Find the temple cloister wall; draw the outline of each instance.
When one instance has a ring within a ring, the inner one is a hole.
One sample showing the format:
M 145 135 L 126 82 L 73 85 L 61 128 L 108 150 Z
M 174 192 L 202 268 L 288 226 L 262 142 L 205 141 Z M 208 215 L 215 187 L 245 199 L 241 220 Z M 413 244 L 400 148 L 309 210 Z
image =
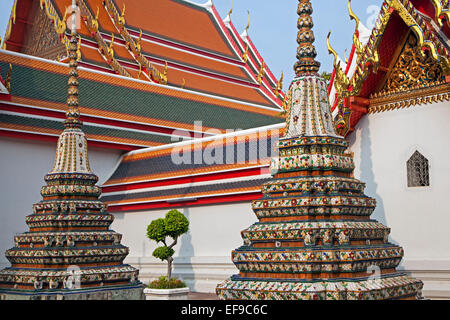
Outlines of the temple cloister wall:
M 250 203 L 239 203 L 222 205 L 191 207 L 193 208 L 179 209 L 190 221 L 190 231 L 181 237 L 176 247 L 173 274 L 184 280 L 192 290 L 199 292 L 213 292 L 218 283 L 238 272 L 231 260 L 231 253 L 234 248 L 241 246 L 243 242 L 239 233 L 258 220 L 252 211 Z M 130 253 L 126 260 L 126 262 L 140 269 L 140 280 L 147 284 L 150 280 L 166 274 L 167 270 L 166 264 L 152 257 L 152 253 L 156 246 L 154 242 L 146 238 L 146 229 L 152 220 L 164 217 L 169 209 L 114 214 L 116 219 L 112 226 L 114 230 L 123 234 L 122 244 L 130 247 Z
M 438 298 L 450 298 L 450 197 L 449 193 L 450 185 L 450 102 L 444 102 L 367 115 L 359 122 L 354 132 L 349 136 L 350 146 L 355 155 L 355 177 L 367 183 L 366 194 L 377 199 L 377 207 L 372 217 L 392 229 L 390 241 L 401 245 L 405 250 L 405 256 L 401 266 L 424 282 L 424 296 Z M 429 160 L 430 187 L 407 188 L 407 162 L 416 150 Z
M 45 185 L 44 177 L 52 168 L 55 157 L 56 143 L 23 140 L 0 137 L 0 193 L 1 207 L 0 236 L 0 269 L 8 267 L 9 263 L 4 254 L 6 250 L 12 248 L 15 235 L 28 229 L 25 222 L 25 216 L 32 214 L 32 205 L 42 200 L 40 193 L 41 187 Z M 104 183 L 116 166 L 121 156 L 121 151 L 95 148 L 89 148 L 89 157 L 92 170 L 99 178 L 99 183 Z

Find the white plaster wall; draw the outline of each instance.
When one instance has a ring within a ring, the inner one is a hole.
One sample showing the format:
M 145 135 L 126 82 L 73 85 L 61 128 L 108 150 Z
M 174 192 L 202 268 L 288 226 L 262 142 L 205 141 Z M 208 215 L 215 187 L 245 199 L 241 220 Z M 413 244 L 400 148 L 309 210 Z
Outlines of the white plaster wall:
M 44 177 L 52 168 L 55 156 L 56 143 L 32 141 L 31 140 L 13 139 L 0 137 L 0 197 L 1 201 L 0 214 L 0 268 L 10 265 L 5 257 L 4 252 L 14 246 L 13 239 L 14 235 L 28 231 L 25 221 L 25 217 L 32 213 L 32 205 L 42 200 L 40 193 L 41 187 L 45 184 Z M 121 152 L 117 150 L 110 150 L 95 148 L 89 148 L 89 156 L 91 168 L 99 177 L 99 183 L 104 183 L 112 172 L 120 158 Z
M 359 123 L 356 130 L 349 137 L 356 164 L 355 177 L 367 183 L 366 194 L 377 199 L 378 204 L 373 217 L 391 228 L 391 242 L 401 245 L 405 250 L 405 256 L 402 267 L 417 274 L 425 283 L 425 293 L 437 297 L 450 297 L 450 192 L 450 102 L 441 103 L 367 115 Z M 430 161 L 430 188 L 408 188 L 406 162 L 417 149 Z
M 213 292 L 219 282 L 238 272 L 231 260 L 231 252 L 242 245 L 241 231 L 247 228 L 258 220 L 252 211 L 250 202 L 233 204 L 209 206 L 203 206 L 184 209 L 178 209 L 190 220 L 190 229 L 188 233 L 182 236 L 176 248 L 173 274 L 185 280 L 192 290 L 199 292 Z M 140 280 L 146 283 L 150 280 L 166 274 L 166 263 L 152 257 L 152 253 L 156 246 L 154 242 L 146 238 L 146 229 L 152 220 L 164 217 L 169 210 L 152 210 L 154 211 L 131 212 L 115 214 L 116 219 L 113 225 L 114 230 L 123 234 L 122 243 L 130 248 L 130 254 L 125 261 L 140 269 Z

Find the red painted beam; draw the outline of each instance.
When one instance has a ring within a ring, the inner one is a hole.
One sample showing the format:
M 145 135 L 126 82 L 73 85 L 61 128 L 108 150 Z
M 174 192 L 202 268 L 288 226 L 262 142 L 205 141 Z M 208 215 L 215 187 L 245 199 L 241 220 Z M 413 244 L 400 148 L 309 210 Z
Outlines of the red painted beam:
M 81 115 L 80 119 L 84 122 L 87 122 L 99 124 L 108 125 L 115 127 L 119 127 L 132 129 L 146 131 L 150 133 L 160 133 L 170 135 L 172 135 L 175 130 L 177 130 L 177 136 L 179 135 L 185 137 L 193 137 L 195 132 L 184 131 L 180 129 L 176 128 L 164 128 L 146 124 L 132 123 L 120 120 L 99 118 L 92 116 Z M 2 103 L 0 101 L 0 110 L 8 111 L 18 113 L 36 115 L 44 116 L 59 119 L 65 119 L 66 117 L 64 112 L 49 110 L 45 110 L 31 107 L 27 106 L 20 106 Z
M 184 202 L 174 203 L 169 203 L 165 201 L 160 202 L 126 205 L 110 206 L 108 209 L 109 212 L 126 212 L 137 211 L 150 210 L 172 208 L 188 207 L 197 206 L 216 204 L 220 204 L 238 202 L 246 202 L 261 199 L 263 194 L 259 192 L 254 192 L 254 193 L 220 196 L 204 198 Z

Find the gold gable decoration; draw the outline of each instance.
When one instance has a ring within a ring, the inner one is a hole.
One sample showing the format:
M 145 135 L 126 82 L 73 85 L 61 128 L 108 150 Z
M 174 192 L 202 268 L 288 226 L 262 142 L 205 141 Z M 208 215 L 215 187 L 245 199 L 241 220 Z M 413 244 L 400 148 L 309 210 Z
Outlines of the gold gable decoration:
M 405 44 L 403 51 L 400 55 L 392 71 L 381 92 L 383 94 L 388 94 L 392 92 L 405 91 L 410 90 L 415 87 L 420 86 L 434 85 L 445 80 L 445 77 L 442 69 L 439 63 L 437 62 L 429 55 L 424 56 L 420 53 L 421 49 L 418 45 L 418 41 L 414 34 L 410 34 Z

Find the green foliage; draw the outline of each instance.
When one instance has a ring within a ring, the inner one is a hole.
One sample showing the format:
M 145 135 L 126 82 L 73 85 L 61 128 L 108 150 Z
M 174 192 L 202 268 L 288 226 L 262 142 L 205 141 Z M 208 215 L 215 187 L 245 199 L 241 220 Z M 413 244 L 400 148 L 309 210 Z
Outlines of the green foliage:
M 167 213 L 164 219 L 163 218 L 157 219 L 151 222 L 147 229 L 147 237 L 152 240 L 156 241 L 158 243 L 163 243 L 164 245 L 154 250 L 153 256 L 162 260 L 166 260 L 170 263 L 170 259 L 173 255 L 175 251 L 172 248 L 176 245 L 178 238 L 189 230 L 189 221 L 182 213 L 177 210 L 172 210 Z M 168 237 L 172 238 L 175 241 L 170 245 L 168 245 L 166 238 Z
M 172 210 L 166 214 L 166 218 L 165 219 L 166 225 L 165 227 L 167 235 L 173 238 L 180 236 L 185 233 L 188 232 L 189 226 L 189 222 L 187 218 L 180 212 L 177 210 Z
M 176 279 L 172 279 L 168 280 L 168 278 L 164 276 L 163 276 L 156 280 L 150 283 L 148 287 L 151 289 L 171 289 L 186 288 L 187 286 L 183 281 Z
M 331 79 L 332 74 L 330 73 L 328 73 L 324 71 L 323 73 L 322 71 L 321 77 L 326 80 L 326 81 L 328 84 Z
M 172 257 L 175 252 L 172 248 L 169 248 L 165 246 L 161 246 L 161 247 L 156 248 L 153 253 L 153 255 L 154 257 L 162 260 L 163 261 L 167 260 L 171 257 Z
M 165 220 L 161 218 L 153 221 L 151 223 L 147 228 L 147 236 L 148 238 L 157 242 L 161 242 L 164 241 L 167 236 L 166 228 L 166 224 Z

